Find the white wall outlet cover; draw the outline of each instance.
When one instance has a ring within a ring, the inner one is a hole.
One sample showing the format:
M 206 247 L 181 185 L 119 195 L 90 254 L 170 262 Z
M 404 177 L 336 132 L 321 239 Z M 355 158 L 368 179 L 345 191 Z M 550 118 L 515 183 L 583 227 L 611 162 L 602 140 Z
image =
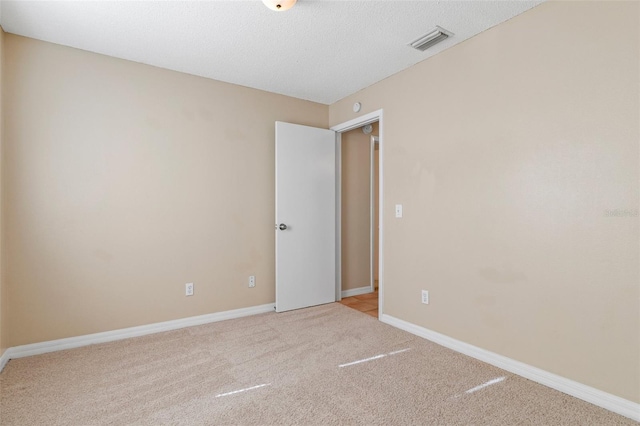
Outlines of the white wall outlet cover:
M 400 204 L 396 204 L 395 207 L 395 217 L 398 218 L 402 218 L 403 216 L 403 206 Z
M 188 296 L 192 296 L 194 293 L 194 284 L 192 283 L 186 283 L 185 286 L 185 295 Z

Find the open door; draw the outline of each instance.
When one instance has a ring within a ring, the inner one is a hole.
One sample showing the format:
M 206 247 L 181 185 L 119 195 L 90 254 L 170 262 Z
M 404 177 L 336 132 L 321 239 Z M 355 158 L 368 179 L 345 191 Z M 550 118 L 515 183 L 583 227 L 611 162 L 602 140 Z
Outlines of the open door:
M 280 312 L 332 302 L 336 300 L 336 137 L 334 131 L 281 122 L 276 123 L 276 311 Z

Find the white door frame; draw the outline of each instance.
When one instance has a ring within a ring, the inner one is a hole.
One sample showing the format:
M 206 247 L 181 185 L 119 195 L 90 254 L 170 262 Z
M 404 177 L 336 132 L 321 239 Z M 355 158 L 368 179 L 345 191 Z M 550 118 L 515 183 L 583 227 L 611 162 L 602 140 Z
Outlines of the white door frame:
M 378 269 L 379 301 L 379 318 L 383 315 L 384 307 L 384 260 L 383 239 L 384 234 L 383 229 L 383 164 L 384 158 L 383 151 L 384 147 L 383 140 L 383 108 L 329 128 L 336 132 L 336 301 L 340 301 L 342 297 L 341 293 L 342 289 L 341 276 L 341 257 L 342 253 L 341 246 L 341 182 L 342 178 L 341 167 L 342 163 L 341 152 L 341 134 L 345 132 L 371 124 L 375 122 L 379 122 L 379 171 L 378 175 L 379 183 L 378 187 L 379 195 L 379 201 L 378 220 L 379 232 L 378 241 L 379 245 L 378 254 L 379 258 Z
M 370 139 L 370 286 L 371 292 L 375 292 L 375 286 L 374 257 L 378 254 L 375 250 L 375 238 L 377 225 L 375 222 L 375 170 L 375 147 L 379 142 L 379 136 L 371 136 Z

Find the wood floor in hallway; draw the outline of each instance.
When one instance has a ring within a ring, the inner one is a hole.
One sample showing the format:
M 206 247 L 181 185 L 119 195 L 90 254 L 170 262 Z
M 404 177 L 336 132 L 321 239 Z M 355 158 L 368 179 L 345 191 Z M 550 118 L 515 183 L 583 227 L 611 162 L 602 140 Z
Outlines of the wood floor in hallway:
M 344 305 L 359 311 L 367 314 L 376 318 L 378 317 L 378 290 L 374 291 L 375 292 L 360 295 L 343 298 L 340 303 Z

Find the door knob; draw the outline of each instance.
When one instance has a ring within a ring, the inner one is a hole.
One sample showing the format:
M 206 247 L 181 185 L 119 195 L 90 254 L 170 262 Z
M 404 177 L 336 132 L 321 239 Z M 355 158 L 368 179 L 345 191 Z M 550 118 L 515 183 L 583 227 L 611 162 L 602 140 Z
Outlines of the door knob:
M 277 227 L 281 230 L 285 230 L 287 229 L 287 225 L 282 223 Z

